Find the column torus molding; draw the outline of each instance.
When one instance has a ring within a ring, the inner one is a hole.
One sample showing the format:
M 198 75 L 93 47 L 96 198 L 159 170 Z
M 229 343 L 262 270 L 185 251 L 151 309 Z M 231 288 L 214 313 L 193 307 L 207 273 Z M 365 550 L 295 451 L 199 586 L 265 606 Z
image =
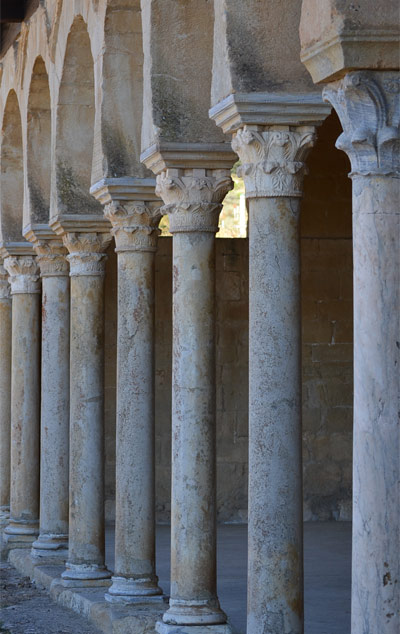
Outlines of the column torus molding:
M 156 181 L 156 194 L 163 199 L 164 205 L 161 209 L 161 214 L 170 216 L 170 233 L 191 232 L 195 231 L 216 233 L 218 229 L 218 219 L 224 197 L 233 186 L 229 169 L 218 169 L 214 170 L 202 169 L 176 169 L 168 168 L 158 175 Z
M 39 294 L 41 291 L 39 269 L 36 256 L 10 256 L 4 259 L 4 266 L 8 273 L 11 287 L 11 294 Z
M 115 198 L 105 205 L 104 212 L 105 217 L 110 221 L 112 226 L 111 233 L 115 239 L 117 253 L 137 251 L 146 252 L 155 252 L 157 249 L 157 238 L 160 233 L 158 226 L 161 217 L 160 210 L 160 202 L 148 202 L 135 200 L 131 201 L 122 201 Z
M 303 178 L 307 171 L 305 160 L 309 149 L 314 145 L 316 137 L 315 126 L 246 126 L 234 133 L 232 141 L 232 148 L 238 155 L 242 163 L 237 170 L 238 175 L 244 179 L 247 198 L 270 197 L 301 197 L 303 192 Z
M 393 71 L 357 71 L 348 74 L 341 80 L 328 84 L 323 91 L 323 98 L 332 104 L 336 111 L 342 124 L 343 132 L 337 140 L 336 147 L 346 152 L 351 162 L 351 177 L 372 175 L 400 177 L 399 129 L 400 121 L 400 73 Z
M 67 257 L 70 267 L 70 276 L 103 276 L 105 273 L 105 264 L 107 259 L 106 250 L 111 241 L 112 237 L 109 233 L 85 232 L 66 232 L 62 237 L 64 246 L 66 247 L 69 253 Z

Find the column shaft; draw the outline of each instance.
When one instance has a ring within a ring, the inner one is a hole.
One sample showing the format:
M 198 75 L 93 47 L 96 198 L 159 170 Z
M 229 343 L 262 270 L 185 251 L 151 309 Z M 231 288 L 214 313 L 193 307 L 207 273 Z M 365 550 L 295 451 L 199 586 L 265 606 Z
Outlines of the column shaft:
M 299 210 L 306 156 L 315 139 L 315 128 L 311 126 L 270 126 L 259 129 L 246 126 L 235 134 L 232 145 L 242 160 L 241 172 L 244 178 L 249 207 L 249 503 L 248 549 L 248 593 L 247 634 L 283 634 L 303 634 L 303 552 L 302 473 L 301 382 L 300 265 Z
M 354 273 L 354 441 L 353 464 L 353 521 L 352 634 L 364 634 L 367 622 L 369 631 L 384 634 L 397 634 L 400 626 L 400 500 L 399 491 L 400 469 L 400 439 L 398 413 L 400 386 L 399 372 L 400 246 L 399 180 L 388 177 L 360 177 L 353 178 L 353 251 Z
M 343 130 L 335 145 L 347 153 L 351 161 L 353 186 L 354 368 L 353 487 L 352 598 L 352 634 L 374 633 L 397 634 L 400 629 L 400 498 L 399 492 L 400 470 L 400 425 L 398 408 L 400 391 L 400 320 L 400 213 L 399 209 L 400 189 L 399 123 L 400 117 L 400 75 L 394 71 L 361 71 L 351 73 L 324 88 L 324 97 L 334 105 L 342 124 Z
M 171 596 L 173 601 L 189 601 L 194 597 L 200 602 L 212 601 L 216 594 L 216 544 L 215 439 L 215 318 L 215 290 L 214 233 L 179 233 L 174 236 L 173 253 L 173 354 L 172 443 L 171 562 Z
M 104 307 L 104 274 L 105 254 L 97 252 L 105 245 L 97 234 L 84 234 L 84 238 L 67 235 L 64 242 L 69 251 L 71 284 L 70 389 L 70 440 L 69 505 L 69 551 L 66 569 L 62 574 L 63 585 L 105 585 L 110 574 L 104 567 L 105 548 L 104 535 Z M 92 249 L 89 253 L 84 247 Z
M 12 366 L 11 389 L 11 481 L 10 504 L 10 521 L 5 530 L 7 542 L 15 547 L 30 547 L 38 532 L 39 504 L 39 456 L 40 416 L 40 291 L 38 271 L 35 259 L 29 256 L 6 258 L 5 265 L 10 274 L 12 298 Z
M 283 632 L 300 633 L 303 628 L 303 554 L 301 433 L 300 292 L 299 229 L 298 224 L 299 198 L 250 198 L 249 221 L 249 470 L 248 606 L 247 634 L 279 634 Z
M 62 255 L 42 255 L 39 259 L 42 275 L 42 381 L 41 404 L 41 456 L 40 479 L 40 534 L 38 539 L 33 545 L 32 556 L 48 558 L 52 556 L 66 559 L 68 543 L 69 423 L 69 337 L 70 303 L 68 265 Z
M 154 461 L 154 252 L 132 252 L 118 252 L 118 363 L 117 376 L 116 499 L 115 575 L 109 593 L 125 600 L 161 594 L 155 574 L 155 484 Z
M 157 623 L 156 629 L 159 634 L 191 631 L 198 632 L 228 633 L 232 630 L 226 623 L 226 616 L 219 606 L 216 584 L 216 433 L 215 388 L 215 233 L 217 229 L 220 203 L 231 184 L 227 170 L 209 172 L 200 168 L 186 171 L 170 170 L 157 177 L 157 187 L 166 204 L 162 211 L 169 214 L 171 232 L 173 236 L 173 361 L 172 384 L 172 481 L 171 504 L 171 590 L 170 607 L 163 617 L 163 623 Z
M 0 526 L 7 522 L 9 516 L 10 494 L 10 453 L 11 447 L 10 443 L 11 433 L 11 350 L 12 324 L 11 297 L 6 272 L 0 263 Z

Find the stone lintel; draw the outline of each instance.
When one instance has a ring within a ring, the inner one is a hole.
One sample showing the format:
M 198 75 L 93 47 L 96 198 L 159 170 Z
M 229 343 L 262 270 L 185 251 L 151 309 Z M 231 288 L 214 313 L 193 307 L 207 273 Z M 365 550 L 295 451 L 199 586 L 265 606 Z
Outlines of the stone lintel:
M 176 143 L 160 142 L 151 146 L 142 153 L 140 158 L 147 168 L 151 169 L 156 175 L 167 169 L 203 169 L 208 170 L 231 169 L 237 158 L 235 154 L 228 143 Z
M 144 178 L 123 177 L 119 178 L 104 178 L 91 186 L 90 193 L 103 205 L 109 204 L 112 200 L 125 201 L 161 202 L 158 196 L 155 195 L 156 180 L 152 178 Z
M 324 103 L 320 92 L 314 93 L 289 94 L 277 93 L 233 93 L 217 104 L 209 110 L 209 115 L 215 122 L 217 126 L 221 127 L 224 133 L 232 133 L 245 125 L 263 126 L 268 125 L 319 125 L 330 114 L 331 108 Z
M 321 40 L 309 47 L 303 47 L 301 53 L 301 60 L 306 67 L 315 83 L 323 83 L 335 81 L 351 71 L 358 70 L 391 70 L 399 68 L 399 34 L 398 27 L 394 26 L 393 29 L 353 31 L 348 32 L 344 31 L 332 37 Z
M 4 259 L 11 256 L 31 256 L 35 254 L 32 244 L 30 242 L 21 240 L 21 242 L 4 242 L 0 243 L 0 257 Z
M 34 243 L 38 241 L 58 240 L 60 239 L 56 234 L 49 226 L 48 224 L 30 224 L 25 226 L 23 230 L 23 235 L 30 243 Z
M 74 233 L 78 232 L 91 233 L 109 233 L 111 229 L 111 225 L 108 219 L 102 215 L 84 214 L 60 214 L 50 219 L 49 225 L 56 235 L 62 235 L 65 233 Z

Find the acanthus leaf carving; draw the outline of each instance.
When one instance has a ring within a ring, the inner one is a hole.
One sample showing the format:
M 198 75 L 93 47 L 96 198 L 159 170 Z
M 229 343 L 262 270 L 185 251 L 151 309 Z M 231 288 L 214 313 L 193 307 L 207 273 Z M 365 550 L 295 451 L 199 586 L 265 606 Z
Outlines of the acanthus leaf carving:
M 93 275 L 102 276 L 105 272 L 105 263 L 107 259 L 106 250 L 111 241 L 112 237 L 109 233 L 95 232 L 68 232 L 63 235 L 63 242 L 69 253 L 67 257 L 70 267 L 70 276 Z
M 169 216 L 171 233 L 184 232 L 216 232 L 218 228 L 218 220 L 223 199 L 232 186 L 230 171 L 226 169 L 214 170 L 197 169 L 189 170 L 168 169 L 157 176 L 156 187 L 156 194 L 162 198 L 165 204 L 161 209 L 162 214 Z
M 10 286 L 8 280 L 8 275 L 6 270 L 2 262 L 0 262 L 0 299 L 10 299 L 11 295 L 10 292 Z
M 39 269 L 36 256 L 10 256 L 4 259 L 4 266 L 8 273 L 11 287 L 11 294 L 21 294 L 25 293 L 34 294 L 41 292 Z
M 390 71 L 360 71 L 347 74 L 344 78 L 325 87 L 323 93 L 324 99 L 332 104 L 338 114 L 343 130 L 336 143 L 336 147 L 346 152 L 350 159 L 352 170 L 351 175 L 367 175 L 399 176 L 400 172 L 400 77 L 398 72 Z
M 105 206 L 104 214 L 110 221 L 112 225 L 112 229 L 111 233 L 115 237 L 117 252 L 128 251 L 155 251 L 157 247 L 157 239 L 160 232 L 158 226 L 161 216 L 159 203 L 147 203 L 139 201 L 123 201 L 113 200 Z
M 66 259 L 67 251 L 61 239 L 56 238 L 54 239 L 39 239 L 34 242 L 33 246 L 37 255 L 37 259 L 40 269 L 41 277 L 46 277 L 65 276 L 69 274 L 69 267 L 68 262 Z
M 272 197 L 281 196 L 300 197 L 302 193 L 303 176 L 306 172 L 305 159 L 309 150 L 315 142 L 315 128 L 308 126 L 291 126 L 286 130 L 273 126 L 266 126 L 261 129 L 253 129 L 245 126 L 235 133 L 232 142 L 232 147 L 241 160 L 242 164 L 237 171 L 238 175 L 244 178 L 246 189 L 246 197 Z

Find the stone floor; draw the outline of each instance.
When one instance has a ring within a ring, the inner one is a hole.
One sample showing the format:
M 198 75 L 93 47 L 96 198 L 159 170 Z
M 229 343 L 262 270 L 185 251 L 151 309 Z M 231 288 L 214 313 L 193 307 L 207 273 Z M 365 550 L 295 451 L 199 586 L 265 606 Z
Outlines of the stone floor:
M 306 522 L 304 526 L 305 558 L 305 634 L 350 634 L 350 585 L 351 563 L 351 524 L 347 522 L 315 523 Z M 247 527 L 243 525 L 223 525 L 218 527 L 218 591 L 221 604 L 238 634 L 244 634 L 246 627 L 246 595 Z M 159 526 L 157 533 L 157 565 L 160 584 L 166 594 L 169 594 L 169 547 L 170 531 L 168 526 Z M 113 570 L 113 552 L 114 532 L 110 527 L 107 532 L 107 562 L 109 567 Z
M 347 523 L 305 523 L 305 634 L 350 634 L 350 585 L 351 525 Z M 8 574 L 6 582 L 0 585 L 3 608 L 0 612 L 0 633 L 11 634 L 87 634 L 114 631 L 104 600 L 104 588 L 90 589 L 69 593 L 67 598 L 57 594 L 60 589 L 57 585 L 51 593 L 61 603 L 81 613 L 91 615 L 92 623 L 52 601 L 45 592 L 37 590 L 29 581 L 18 576 L 9 564 L 4 564 L 2 572 Z M 244 634 L 246 625 L 246 539 L 247 527 L 243 525 L 226 525 L 218 527 L 218 581 L 221 604 L 227 613 L 236 634 Z M 165 593 L 169 594 L 169 547 L 170 531 L 168 526 L 159 526 L 157 532 L 158 575 Z M 40 585 L 49 588 L 51 579 L 57 584 L 62 567 L 40 567 L 35 569 L 35 577 Z M 133 633 L 137 625 L 132 628 L 130 611 L 122 607 L 112 616 L 119 619 L 118 631 Z M 14 563 L 25 574 L 32 574 L 32 566 L 28 551 L 13 551 Z M 106 557 L 109 568 L 113 570 L 114 527 L 108 527 L 106 541 Z M 149 616 L 151 625 L 155 617 Z

